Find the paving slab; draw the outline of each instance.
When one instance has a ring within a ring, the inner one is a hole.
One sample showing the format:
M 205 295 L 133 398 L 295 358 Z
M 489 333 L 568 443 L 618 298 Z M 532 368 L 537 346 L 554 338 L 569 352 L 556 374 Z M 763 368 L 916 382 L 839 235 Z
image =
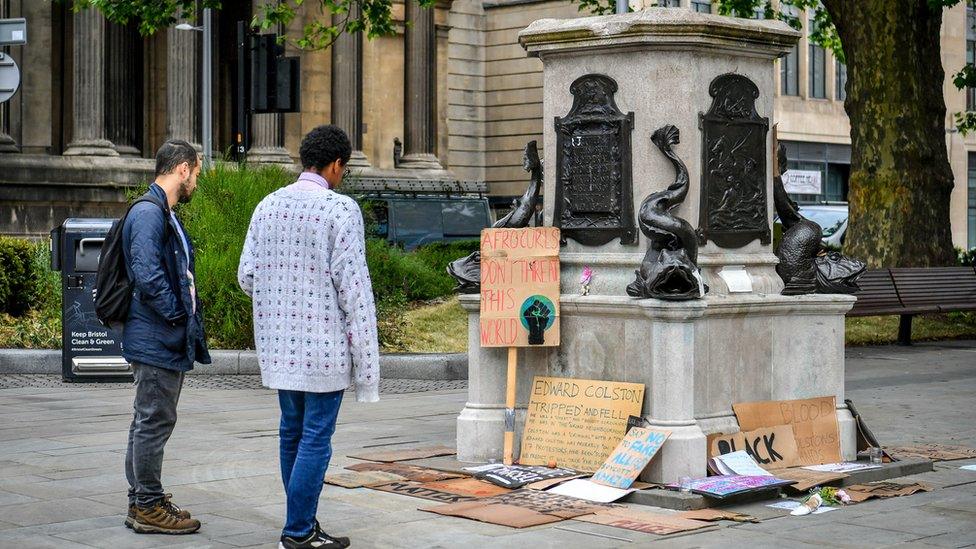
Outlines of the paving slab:
M 163 481 L 176 500 L 204 522 L 201 532 L 189 537 L 139 536 L 121 526 L 126 501 L 122 461 L 132 402 L 132 386 L 113 384 L 66 386 L 33 375 L 1 382 L 0 403 L 0 547 L 215 547 L 275 547 L 286 507 L 277 467 L 277 400 L 274 392 L 258 388 L 243 375 L 232 385 L 198 375 L 184 388 L 176 431 L 167 446 Z M 953 547 L 976 543 L 971 534 L 976 514 L 976 474 L 958 467 L 976 460 L 936 463 L 933 471 L 902 477 L 898 481 L 923 481 L 936 488 L 932 492 L 859 504 L 816 516 L 793 517 L 757 502 L 729 507 L 762 518 L 761 524 L 717 523 L 708 530 L 663 537 L 571 520 L 522 530 L 419 511 L 437 503 L 363 488 L 324 487 L 318 518 L 331 533 L 351 536 L 357 547 L 522 547 L 567 549 L 601 547 L 739 547 L 876 546 L 891 545 Z M 918 345 L 908 349 L 892 346 L 848 350 L 847 393 L 884 445 L 936 442 L 976 446 L 976 430 L 971 400 L 976 391 L 976 341 Z M 427 382 L 388 384 L 379 404 L 363 404 L 347 398 L 340 413 L 330 470 L 338 470 L 355 461 L 345 456 L 366 449 L 454 444 L 456 417 L 467 397 L 463 382 L 453 388 Z M 430 459 L 425 465 L 439 467 L 462 465 L 451 457 Z M 26 380 L 39 386 L 16 386 Z

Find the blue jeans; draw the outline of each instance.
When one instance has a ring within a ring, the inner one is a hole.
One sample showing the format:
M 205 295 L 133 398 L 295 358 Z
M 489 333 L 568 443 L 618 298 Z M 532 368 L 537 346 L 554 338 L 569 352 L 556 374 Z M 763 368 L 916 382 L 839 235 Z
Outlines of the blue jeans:
M 338 413 L 343 395 L 343 391 L 324 393 L 279 390 L 279 402 L 281 411 L 280 432 L 280 463 L 283 482 L 287 500 L 287 515 L 283 534 L 292 537 L 304 537 L 310 534 L 314 528 L 318 501 L 324 482 L 324 476 L 332 454 L 331 438 L 334 433 Z

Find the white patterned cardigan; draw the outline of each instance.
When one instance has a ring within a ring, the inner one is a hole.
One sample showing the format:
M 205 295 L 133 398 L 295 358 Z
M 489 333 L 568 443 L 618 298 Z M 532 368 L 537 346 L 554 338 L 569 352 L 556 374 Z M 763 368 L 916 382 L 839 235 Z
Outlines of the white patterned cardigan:
M 344 390 L 355 380 L 357 401 L 378 402 L 379 362 L 375 308 L 365 256 L 364 228 L 361 211 L 355 201 L 309 181 L 300 180 L 263 198 L 252 216 L 238 270 L 238 280 L 241 287 L 253 300 L 254 331 L 263 384 L 269 388 L 320 393 Z

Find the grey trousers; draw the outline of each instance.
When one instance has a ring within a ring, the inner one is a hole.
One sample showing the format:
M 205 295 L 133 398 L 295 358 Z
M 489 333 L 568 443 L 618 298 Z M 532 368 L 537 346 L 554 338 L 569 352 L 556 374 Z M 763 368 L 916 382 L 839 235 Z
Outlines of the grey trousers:
M 141 507 L 151 507 L 164 496 L 161 475 L 164 447 L 173 431 L 177 418 L 176 410 L 185 373 L 146 365 L 134 363 L 133 368 L 135 382 L 134 415 L 129 431 L 128 444 L 125 461 L 125 472 L 129 485 L 128 495 L 129 505 L 135 504 Z

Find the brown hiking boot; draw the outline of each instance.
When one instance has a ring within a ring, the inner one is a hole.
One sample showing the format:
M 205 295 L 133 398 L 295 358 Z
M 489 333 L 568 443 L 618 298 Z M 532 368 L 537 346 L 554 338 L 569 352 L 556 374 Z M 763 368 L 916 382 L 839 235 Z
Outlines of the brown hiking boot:
M 182 519 L 190 519 L 191 515 L 189 511 L 183 509 L 176 505 L 172 503 L 172 494 L 166 493 L 163 500 L 163 504 L 168 507 L 170 511 Z
M 168 493 L 164 495 L 163 504 L 167 506 L 172 513 L 176 514 L 179 518 L 186 519 L 191 518 L 191 514 L 188 511 L 184 510 L 172 503 L 172 494 Z M 132 529 L 134 521 L 135 521 L 136 505 L 132 504 L 128 508 L 127 516 L 124 522 L 125 527 Z
M 171 510 L 165 499 L 156 502 L 151 508 L 136 507 L 132 527 L 135 532 L 140 533 L 183 534 L 189 534 L 197 531 L 201 525 L 198 519 L 183 518 Z

